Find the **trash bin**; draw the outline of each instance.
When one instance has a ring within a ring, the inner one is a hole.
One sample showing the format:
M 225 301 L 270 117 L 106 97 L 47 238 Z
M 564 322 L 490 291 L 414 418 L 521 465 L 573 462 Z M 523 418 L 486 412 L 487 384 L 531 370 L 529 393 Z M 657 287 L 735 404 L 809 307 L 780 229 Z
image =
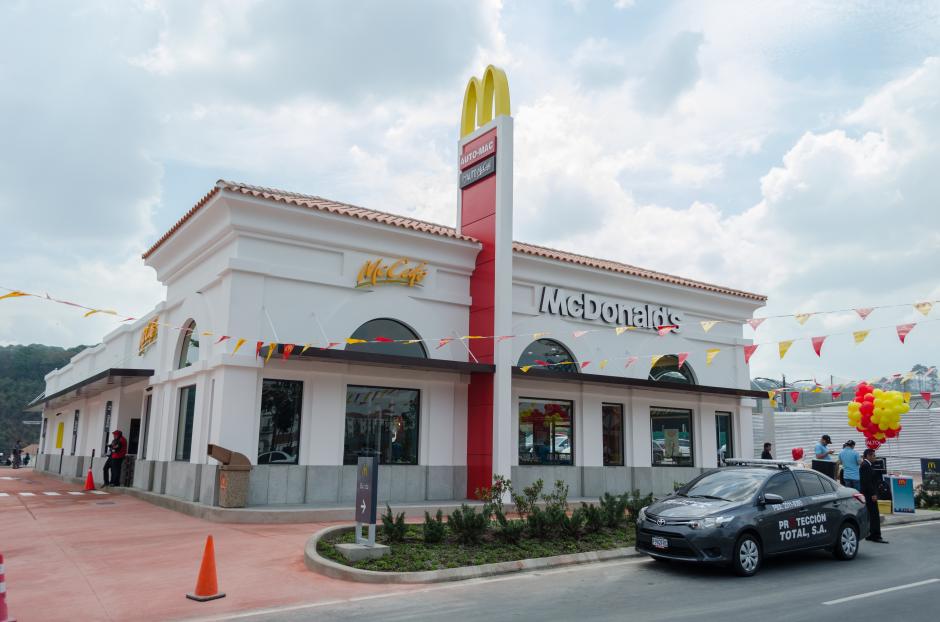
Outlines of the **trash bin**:
M 248 458 L 244 455 L 210 443 L 207 450 L 209 456 L 221 463 L 218 470 L 218 503 L 220 507 L 229 508 L 239 508 L 246 507 L 247 503 L 250 472 L 252 466 Z

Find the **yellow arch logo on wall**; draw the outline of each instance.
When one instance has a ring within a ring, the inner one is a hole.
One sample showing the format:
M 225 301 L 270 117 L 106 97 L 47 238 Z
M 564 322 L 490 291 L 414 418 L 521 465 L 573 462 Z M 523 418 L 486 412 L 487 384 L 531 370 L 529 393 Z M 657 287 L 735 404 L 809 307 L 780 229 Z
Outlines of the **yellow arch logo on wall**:
M 482 80 L 471 76 L 466 88 L 463 101 L 460 133 L 461 139 L 494 119 L 494 103 L 495 105 L 495 116 L 510 116 L 510 96 L 507 76 L 503 70 L 490 65 L 485 70 Z

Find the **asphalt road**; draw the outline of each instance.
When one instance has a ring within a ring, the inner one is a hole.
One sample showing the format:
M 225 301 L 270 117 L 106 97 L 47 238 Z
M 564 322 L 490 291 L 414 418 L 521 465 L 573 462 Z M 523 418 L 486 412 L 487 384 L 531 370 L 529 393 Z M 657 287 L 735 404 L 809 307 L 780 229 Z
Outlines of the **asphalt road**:
M 255 622 L 370 620 L 419 622 L 425 620 L 456 622 L 461 620 L 498 621 L 540 620 L 619 621 L 626 619 L 647 621 L 662 620 L 783 621 L 817 619 L 864 621 L 902 620 L 906 621 L 937 620 L 940 600 L 940 521 L 885 528 L 888 546 L 863 542 L 858 556 L 853 562 L 839 562 L 823 552 L 769 559 L 756 577 L 741 579 L 719 569 L 655 562 L 646 558 L 512 575 L 452 584 L 439 584 L 423 589 L 305 607 L 295 607 L 237 616 Z M 902 588 L 876 595 L 860 596 L 889 588 Z

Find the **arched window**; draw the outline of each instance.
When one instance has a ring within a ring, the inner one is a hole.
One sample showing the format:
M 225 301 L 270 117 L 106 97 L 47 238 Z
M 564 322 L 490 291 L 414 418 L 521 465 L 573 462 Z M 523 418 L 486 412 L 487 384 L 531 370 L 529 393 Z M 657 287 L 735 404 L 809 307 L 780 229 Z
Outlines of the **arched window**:
M 518 362 L 518 367 L 529 366 L 541 366 L 545 363 L 551 364 L 550 370 L 571 373 L 578 373 L 579 369 L 576 360 L 567 348 L 559 342 L 552 339 L 539 339 L 528 345 L 522 353 Z
M 427 352 L 421 339 L 411 328 L 396 320 L 384 318 L 369 321 L 362 325 L 351 335 L 351 339 L 362 339 L 367 343 L 356 343 L 348 344 L 345 349 L 349 351 L 391 355 L 420 358 L 427 358 Z
M 655 365 L 650 369 L 649 380 L 660 382 L 667 382 L 689 384 L 697 384 L 693 371 L 687 362 L 679 369 L 678 356 L 674 355 L 665 355 L 658 359 Z
M 199 336 L 195 320 L 189 320 L 181 331 L 181 341 L 179 351 L 178 362 L 177 369 L 187 368 L 199 360 Z

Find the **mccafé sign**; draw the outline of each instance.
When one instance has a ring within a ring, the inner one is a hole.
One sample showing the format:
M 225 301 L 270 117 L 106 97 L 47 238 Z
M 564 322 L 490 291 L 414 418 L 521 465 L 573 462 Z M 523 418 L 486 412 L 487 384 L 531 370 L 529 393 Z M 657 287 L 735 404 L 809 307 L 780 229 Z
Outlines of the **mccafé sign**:
M 401 258 L 391 263 L 379 258 L 374 260 L 369 260 L 365 262 L 358 273 L 356 281 L 356 287 L 368 287 L 383 284 L 397 284 L 411 287 L 420 286 L 427 275 L 426 262 L 411 264 L 408 258 Z
M 151 319 L 142 330 L 139 341 L 139 355 L 143 355 L 150 346 L 157 341 L 158 335 L 159 318 L 158 316 Z
M 680 313 L 667 307 L 647 305 L 632 305 L 608 301 L 583 292 L 569 293 L 553 287 L 543 286 L 540 300 L 539 311 L 543 313 L 592 321 L 600 321 L 612 325 L 654 329 L 658 327 L 670 325 L 680 327 L 682 320 Z

